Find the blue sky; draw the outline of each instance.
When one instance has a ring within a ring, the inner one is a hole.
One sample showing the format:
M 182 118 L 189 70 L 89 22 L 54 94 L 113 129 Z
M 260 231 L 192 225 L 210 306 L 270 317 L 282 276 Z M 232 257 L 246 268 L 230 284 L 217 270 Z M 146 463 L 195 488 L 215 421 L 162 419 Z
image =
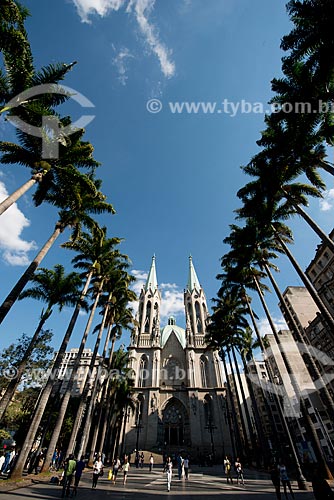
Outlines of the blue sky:
M 219 259 L 226 250 L 222 242 L 234 220 L 233 210 L 239 206 L 235 193 L 247 180 L 240 169 L 258 150 L 255 142 L 263 128 L 263 112 L 255 112 L 239 113 L 224 112 L 221 102 L 261 104 L 264 110 L 271 96 L 270 79 L 280 75 L 281 59 L 280 38 L 291 29 L 283 1 L 253 0 L 87 0 L 23 0 L 31 13 L 27 27 L 37 67 L 55 62 L 78 62 L 64 83 L 89 99 L 96 107 L 83 110 L 78 104 L 70 103 L 61 112 L 69 111 L 75 119 L 83 113 L 96 115 L 87 129 L 86 136 L 95 147 L 95 158 L 102 163 L 98 174 L 103 180 L 103 189 L 117 210 L 117 214 L 99 219 L 108 227 L 109 234 L 125 238 L 120 249 L 131 257 L 134 275 L 144 278 L 149 268 L 152 255 L 156 253 L 158 278 L 164 298 L 163 313 L 177 315 L 180 326 L 184 326 L 182 293 L 187 281 L 189 253 L 192 257 L 209 305 L 219 286 L 215 278 L 219 270 Z M 45 206 L 34 208 L 29 191 L 2 219 L 0 227 L 0 251 L 1 263 L 0 300 L 4 298 L 36 251 L 51 234 L 57 215 L 55 208 Z M 6 346 L 23 332 L 32 333 L 43 305 L 27 299 L 17 304 L 1 326 L 0 346 Z M 295 234 L 294 252 L 304 268 L 313 256 L 318 240 L 301 220 L 297 219 L 292 224 Z M 328 233 L 332 229 L 334 197 L 333 180 L 326 177 L 329 192 L 326 206 L 311 202 L 309 212 Z M 28 178 L 28 171 L 16 166 L 1 166 L 0 171 L 0 195 L 12 191 Z M 169 102 L 218 102 L 215 113 L 172 113 Z M 58 247 L 67 238 L 67 232 L 50 252 L 42 265 L 48 268 L 60 262 L 70 271 L 72 254 Z M 55 313 L 48 323 L 55 333 L 54 344 L 58 345 L 71 314 L 69 309 L 59 316 Z M 287 262 L 281 261 L 278 279 L 282 289 L 290 285 L 302 285 Z M 0 139 L 16 140 L 12 126 L 1 122 Z M 71 347 L 78 344 L 86 317 L 82 315 L 71 341 Z M 159 99 L 163 109 L 157 113 L 149 113 L 146 103 L 151 99 Z M 280 316 L 274 295 L 267 298 L 278 324 Z M 254 299 L 255 308 L 259 316 L 264 315 Z M 262 320 L 264 333 L 267 328 Z

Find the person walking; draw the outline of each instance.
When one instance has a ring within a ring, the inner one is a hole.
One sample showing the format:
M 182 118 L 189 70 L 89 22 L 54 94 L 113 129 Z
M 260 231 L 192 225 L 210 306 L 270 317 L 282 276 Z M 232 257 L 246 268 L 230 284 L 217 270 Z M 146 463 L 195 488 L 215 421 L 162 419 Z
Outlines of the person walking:
M 276 496 L 277 500 L 281 500 L 281 495 L 280 488 L 281 484 L 280 475 L 277 465 L 273 464 L 270 471 L 271 480 L 275 488 Z
M 187 480 L 188 480 L 189 468 L 189 458 L 188 456 L 184 459 L 183 463 L 185 478 Z
M 280 477 L 283 487 L 284 494 L 286 499 L 288 499 L 287 488 L 288 486 L 291 495 L 293 499 L 295 498 L 292 489 L 290 481 L 288 476 L 286 467 L 282 461 L 279 466 L 279 469 Z
M 167 491 L 169 492 L 171 488 L 172 472 L 173 464 L 171 460 L 171 457 L 167 457 L 167 460 L 164 468 L 164 472 L 166 472 L 167 480 Z
M 114 458 L 113 466 L 112 475 L 111 479 L 113 484 L 115 485 L 116 484 L 117 476 L 119 470 L 121 466 L 121 462 L 119 458 L 119 456 L 117 456 L 115 460 Z
M 123 485 L 126 485 L 128 473 L 130 468 L 130 464 L 127 457 L 126 459 L 125 457 L 125 461 L 123 465 Z
M 67 498 L 70 494 L 70 490 L 73 478 L 76 468 L 76 461 L 73 454 L 70 454 L 66 460 L 65 461 L 64 468 L 64 472 L 63 485 L 61 497 L 63 498 L 66 494 Z
M 98 456 L 96 461 L 94 462 L 93 469 L 92 485 L 92 489 L 94 489 L 96 488 L 99 476 L 103 474 L 103 464 L 100 456 Z
M 183 459 L 181 454 L 178 454 L 177 459 L 178 476 L 179 481 L 182 477 L 183 463 Z
M 237 458 L 235 464 L 235 468 L 237 476 L 237 484 L 239 484 L 239 480 L 241 484 L 244 485 L 244 479 L 242 466 L 239 458 Z
M 84 460 L 84 456 L 82 455 L 80 459 L 81 460 L 77 460 L 76 465 L 74 480 L 73 495 L 76 496 L 77 494 L 77 490 L 82 474 L 83 471 L 86 465 L 85 461 Z
M 144 466 L 144 453 L 142 452 L 140 456 L 140 468 L 143 468 Z
M 231 473 L 231 463 L 228 457 L 226 456 L 224 460 L 224 468 L 227 481 L 228 484 L 229 482 L 232 484 L 233 484 L 233 481 Z
M 152 454 L 150 455 L 149 464 L 149 471 L 152 472 L 154 463 L 154 459 Z

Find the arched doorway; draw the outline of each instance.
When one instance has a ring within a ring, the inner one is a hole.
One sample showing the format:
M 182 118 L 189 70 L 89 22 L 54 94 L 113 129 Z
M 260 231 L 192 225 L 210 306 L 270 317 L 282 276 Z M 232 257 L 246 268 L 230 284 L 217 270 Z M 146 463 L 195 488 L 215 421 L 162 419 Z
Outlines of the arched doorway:
M 181 447 L 188 444 L 189 438 L 189 425 L 187 412 L 183 404 L 177 398 L 172 398 L 167 404 L 162 413 L 162 420 L 165 446 L 170 447 Z

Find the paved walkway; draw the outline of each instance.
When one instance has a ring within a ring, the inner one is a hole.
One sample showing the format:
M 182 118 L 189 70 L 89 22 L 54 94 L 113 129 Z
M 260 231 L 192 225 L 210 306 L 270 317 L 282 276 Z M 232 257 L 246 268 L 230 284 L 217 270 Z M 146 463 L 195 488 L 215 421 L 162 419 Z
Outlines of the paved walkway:
M 166 476 L 159 467 L 151 473 L 146 469 L 135 469 L 133 466 L 130 470 L 126 487 L 122 483 L 122 472 L 115 486 L 107 479 L 108 467 L 103 478 L 99 478 L 97 490 L 91 490 L 91 479 L 92 475 L 90 471 L 84 473 L 80 485 L 77 496 L 77 500 L 101 500 L 107 497 L 113 497 L 117 500 L 154 500 L 163 497 L 173 497 L 173 500 L 183 497 L 182 500 L 199 500 L 199 496 L 205 496 L 205 500 L 217 500 L 217 495 L 221 495 L 226 500 L 239 498 L 243 500 L 249 499 L 272 500 L 276 499 L 273 486 L 267 474 L 245 470 L 245 486 L 237 485 L 235 480 L 233 485 L 227 485 L 224 476 L 220 473 L 222 467 L 209 468 L 200 470 L 196 468 L 190 473 L 188 482 L 184 479 L 178 480 L 176 470 L 174 470 L 171 492 L 167 492 Z M 4 500 L 30 500 L 34 498 L 47 500 L 61 497 L 62 487 L 41 482 L 37 484 L 0 494 L 0 498 Z M 296 500 L 313 500 L 314 496 L 310 491 L 306 492 L 297 490 L 297 484 L 292 482 Z

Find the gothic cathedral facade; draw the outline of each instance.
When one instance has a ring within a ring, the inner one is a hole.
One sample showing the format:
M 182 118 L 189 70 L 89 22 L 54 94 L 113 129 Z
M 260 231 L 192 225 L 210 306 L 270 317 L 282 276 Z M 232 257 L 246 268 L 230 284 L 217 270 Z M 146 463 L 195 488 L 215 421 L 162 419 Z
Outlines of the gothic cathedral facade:
M 231 443 L 227 425 L 226 404 L 226 395 L 218 353 L 208 348 L 205 339 L 208 311 L 205 295 L 199 283 L 191 256 L 189 260 L 189 273 L 187 286 L 184 292 L 185 320 L 185 329 L 176 325 L 174 317 L 170 317 L 166 326 L 161 327 L 160 322 L 161 295 L 158 286 L 154 256 L 145 287 L 141 291 L 137 316 L 138 325 L 132 336 L 129 348 L 130 362 L 135 383 L 136 412 L 127 415 L 125 431 L 125 449 L 130 452 L 136 449 L 170 454 L 180 452 L 187 453 L 194 459 L 211 455 L 217 460 L 231 452 Z

